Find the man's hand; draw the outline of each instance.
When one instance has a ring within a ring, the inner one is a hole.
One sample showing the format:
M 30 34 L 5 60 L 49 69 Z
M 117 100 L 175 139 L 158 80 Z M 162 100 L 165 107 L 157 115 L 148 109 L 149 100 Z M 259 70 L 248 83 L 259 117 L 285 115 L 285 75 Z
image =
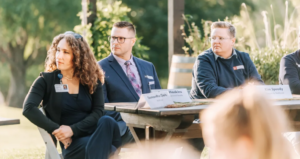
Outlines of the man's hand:
M 61 125 L 60 128 L 59 128 L 54 131 L 53 131 L 52 135 L 53 135 L 60 141 L 66 140 L 67 138 L 71 138 L 73 136 L 73 132 L 71 128 L 69 127 L 71 126 Z
M 68 138 L 66 139 L 61 141 L 64 145 L 65 150 L 66 149 L 70 146 L 72 142 L 72 138 Z

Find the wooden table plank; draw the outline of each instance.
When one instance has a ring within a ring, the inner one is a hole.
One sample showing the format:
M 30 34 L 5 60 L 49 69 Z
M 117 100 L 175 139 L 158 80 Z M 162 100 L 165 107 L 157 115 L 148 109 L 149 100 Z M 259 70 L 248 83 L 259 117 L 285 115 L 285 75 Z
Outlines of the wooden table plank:
M 114 111 L 116 110 L 116 106 L 129 106 L 136 105 L 136 102 L 115 102 L 113 103 L 106 103 L 104 104 L 104 108 L 105 110 Z
M 279 106 L 283 108 L 284 109 L 300 109 L 300 100 L 287 100 L 285 101 L 275 101 L 274 104 L 275 106 Z
M 0 117 L 0 126 L 7 125 L 20 124 L 20 120 L 19 119 L 15 119 L 3 118 Z
M 120 105 L 116 105 L 115 107 L 115 111 L 120 112 L 130 113 L 134 113 L 134 114 L 138 113 L 136 106 L 137 103 L 126 103 L 128 104 Z
M 104 108 L 105 110 L 110 111 L 115 111 L 115 105 L 112 103 L 105 103 Z
M 142 108 L 138 109 L 138 113 L 141 114 L 145 114 L 157 116 L 164 116 L 181 115 L 194 114 L 198 114 L 201 110 L 205 109 L 209 106 L 207 105 L 201 105 L 197 106 L 188 107 L 174 108 L 164 108 L 152 109 L 148 109 Z
M 180 115 L 197 114 L 201 111 L 207 108 L 210 105 L 203 105 L 187 107 L 175 108 L 155 108 L 157 109 L 141 108 L 137 109 L 135 108 L 136 102 L 130 102 L 132 103 L 126 102 L 128 103 L 105 103 L 105 108 L 107 111 L 107 107 L 114 107 L 114 110 L 118 112 L 135 113 L 148 115 L 159 116 L 165 116 Z M 284 101 L 274 101 L 274 105 L 282 107 L 283 109 L 287 109 L 291 110 L 300 109 L 300 100 L 286 100 Z

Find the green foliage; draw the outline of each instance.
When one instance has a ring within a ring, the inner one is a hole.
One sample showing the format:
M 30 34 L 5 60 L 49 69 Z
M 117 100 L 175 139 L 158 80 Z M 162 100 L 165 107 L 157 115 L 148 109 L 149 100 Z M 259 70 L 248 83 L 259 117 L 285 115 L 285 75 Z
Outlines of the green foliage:
M 271 48 L 263 48 L 265 49 L 251 51 L 251 52 L 250 56 L 254 63 L 265 84 L 278 84 L 278 80 L 280 63 L 281 58 L 286 55 L 290 53 L 294 52 L 295 49 L 286 49 L 278 47 L 275 47 Z
M 197 56 L 202 52 L 210 47 L 209 40 L 209 36 L 211 21 L 206 21 L 202 20 L 202 25 L 204 29 L 204 36 L 202 37 L 199 29 L 198 26 L 197 27 L 193 21 L 190 25 L 189 19 L 190 20 L 193 18 L 189 15 L 183 15 L 183 17 L 186 23 L 187 29 L 185 28 L 185 24 L 181 26 L 182 33 L 183 31 L 182 35 L 185 42 L 188 46 L 184 46 L 183 49 L 184 50 L 186 55 L 193 56 Z M 188 30 L 187 34 L 186 32 L 185 29 L 186 30 Z
M 22 1 L 14 0 L 0 0 L 0 33 L 1 41 L 0 45 L 4 46 L 8 43 L 17 44 L 24 43 L 24 45 L 31 45 L 28 47 L 39 47 L 37 48 L 46 47 L 50 43 L 54 36 L 67 30 L 71 30 L 74 25 L 80 21 L 76 18 L 76 14 L 81 8 L 80 0 L 69 1 L 53 0 L 49 1 L 31 0 Z
M 108 40 L 108 36 L 109 36 L 114 23 L 121 21 L 126 21 L 131 22 L 128 16 L 127 17 L 127 13 L 131 11 L 131 9 L 124 5 L 123 6 L 121 1 L 117 1 L 111 4 L 108 4 L 104 2 L 98 0 L 97 5 L 97 18 L 93 25 L 93 26 L 90 24 L 86 26 L 77 25 L 74 30 L 77 32 L 81 32 L 82 33 L 86 28 L 87 32 L 86 37 L 85 37 L 88 41 L 90 45 L 93 50 L 96 57 L 99 60 L 106 57 L 110 54 L 111 50 L 110 49 L 110 44 Z M 142 38 L 143 37 L 137 36 L 137 40 L 133 48 L 133 55 L 141 58 L 146 59 L 148 58 L 146 52 L 149 48 L 141 44 Z
M 299 27 L 300 21 L 300 14 L 299 10 L 300 4 L 298 0 L 298 5 L 296 3 L 289 3 L 294 0 L 287 1 L 285 0 L 277 0 L 275 1 L 253 1 L 256 7 L 256 11 L 252 11 L 247 5 L 243 4 L 240 12 L 240 16 L 236 16 L 232 18 L 237 31 L 238 38 L 241 42 L 239 46 L 245 49 L 258 49 L 266 47 L 275 47 L 278 45 L 283 48 L 293 48 L 297 46 L 297 32 Z
M 6 96 L 8 92 L 9 82 L 10 75 L 9 68 L 7 64 L 3 63 L 0 62 L 0 80 L 1 78 L 0 83 L 0 92 L 2 92 L 5 98 L 5 96 Z

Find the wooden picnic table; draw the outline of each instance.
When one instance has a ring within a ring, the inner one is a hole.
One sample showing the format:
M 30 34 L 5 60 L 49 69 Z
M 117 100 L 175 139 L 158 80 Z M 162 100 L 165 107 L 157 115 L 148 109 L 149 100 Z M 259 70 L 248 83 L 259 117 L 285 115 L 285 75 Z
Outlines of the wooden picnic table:
M 123 103 L 105 103 L 105 110 L 115 111 L 119 112 L 129 128 L 136 142 L 140 143 L 139 139 L 133 127 L 144 128 L 146 136 L 145 135 L 146 140 L 149 139 L 149 127 L 151 127 L 156 131 L 161 131 L 166 132 L 165 141 L 168 141 L 172 136 L 184 138 L 202 138 L 201 123 L 193 124 L 194 117 L 200 112 L 208 107 L 210 105 L 202 105 L 189 107 L 173 108 L 159 108 L 155 109 L 141 108 L 135 108 L 137 102 Z M 275 106 L 279 106 L 283 108 L 287 113 L 291 120 L 294 121 L 294 130 L 300 130 L 300 98 L 296 100 L 275 101 Z M 194 100 L 197 101 L 208 101 L 206 100 Z M 154 139 L 156 137 L 154 132 Z
M 7 125 L 20 124 L 20 120 L 19 119 L 15 119 L 5 118 L 0 117 L 0 126 Z

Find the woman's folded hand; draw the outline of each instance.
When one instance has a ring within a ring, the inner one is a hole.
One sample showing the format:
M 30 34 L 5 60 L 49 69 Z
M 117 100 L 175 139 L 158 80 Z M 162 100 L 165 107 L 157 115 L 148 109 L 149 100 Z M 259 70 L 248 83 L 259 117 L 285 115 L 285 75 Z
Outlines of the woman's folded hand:
M 72 142 L 72 138 L 68 138 L 66 139 L 61 141 L 64 145 L 65 150 L 66 149 L 70 146 Z
M 73 132 L 70 126 L 62 125 L 58 128 L 59 129 L 54 130 L 52 134 L 53 135 L 60 141 L 65 140 L 68 138 L 71 138 L 73 136 Z

